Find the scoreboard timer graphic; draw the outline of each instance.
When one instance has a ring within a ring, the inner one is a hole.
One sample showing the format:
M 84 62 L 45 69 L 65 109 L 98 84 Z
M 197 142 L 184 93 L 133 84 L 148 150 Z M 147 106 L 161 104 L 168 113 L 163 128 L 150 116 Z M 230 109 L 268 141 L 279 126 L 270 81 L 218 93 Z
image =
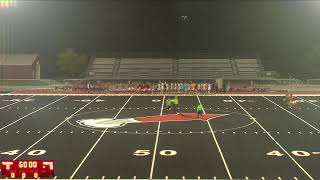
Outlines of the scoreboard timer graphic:
M 2 160 L 1 163 L 1 170 L 2 178 L 26 178 L 31 179 L 36 178 L 34 179 L 41 178 L 53 178 L 54 176 L 54 161 L 52 160 Z

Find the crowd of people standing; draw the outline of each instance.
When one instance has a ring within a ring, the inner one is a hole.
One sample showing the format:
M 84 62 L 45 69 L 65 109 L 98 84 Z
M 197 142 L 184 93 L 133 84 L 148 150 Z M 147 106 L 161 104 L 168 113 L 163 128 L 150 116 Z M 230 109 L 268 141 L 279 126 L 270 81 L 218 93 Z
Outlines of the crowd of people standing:
M 109 82 L 91 82 L 71 84 L 66 84 L 62 86 L 57 87 L 57 89 L 67 90 L 84 91 L 127 91 L 131 92 L 140 91 L 150 91 L 154 93 L 182 93 L 186 94 L 199 93 L 209 93 L 229 91 L 230 89 L 230 83 L 218 83 L 214 81 L 157 81 L 159 82 L 143 81 Z

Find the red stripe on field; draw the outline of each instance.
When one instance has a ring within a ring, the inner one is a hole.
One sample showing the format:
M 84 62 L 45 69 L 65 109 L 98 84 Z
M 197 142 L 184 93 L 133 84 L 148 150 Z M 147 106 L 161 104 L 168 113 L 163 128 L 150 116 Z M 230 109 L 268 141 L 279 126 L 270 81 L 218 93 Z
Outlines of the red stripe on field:
M 203 114 L 202 119 L 200 115 L 198 119 L 198 114 L 194 113 L 188 113 L 186 114 L 173 114 L 158 116 L 151 116 L 136 118 L 136 120 L 143 122 L 159 122 L 176 121 L 188 121 L 199 120 L 203 120 L 203 121 L 222 116 L 226 115 L 224 114 Z

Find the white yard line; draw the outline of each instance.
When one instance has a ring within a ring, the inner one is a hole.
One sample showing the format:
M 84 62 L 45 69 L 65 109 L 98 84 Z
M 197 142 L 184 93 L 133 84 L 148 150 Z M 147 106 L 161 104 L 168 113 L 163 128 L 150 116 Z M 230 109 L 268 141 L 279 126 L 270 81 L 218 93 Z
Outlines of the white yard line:
M 101 134 L 97 140 L 86 155 L 82 160 L 78 166 L 70 177 L 70 179 L 74 179 L 73 178 L 78 171 L 81 167 L 82 165 L 88 157 L 99 142 L 107 131 L 108 128 L 105 128 L 105 129 L 102 134 Z M 130 100 L 132 97 L 131 95 L 126 102 L 114 117 L 113 119 L 116 119 L 117 117 L 126 105 Z
M 311 102 L 308 100 L 304 99 L 300 97 L 297 97 L 300 99 L 306 101 L 306 102 L 319 108 L 320 108 L 320 106 L 316 104 Z
M 281 148 L 283 152 L 285 152 L 290 159 L 306 174 L 309 178 L 309 179 L 314 180 L 314 178 L 299 164 L 290 154 L 285 148 L 284 150 L 284 147 L 272 136 L 270 134 L 252 115 L 237 102 L 233 97 L 229 96 L 247 115 L 252 119 L 253 119 L 258 126 L 275 142 L 278 146 L 279 147 Z
M 287 112 L 298 119 L 306 124 L 315 130 L 319 133 L 320 133 L 320 130 L 309 123 L 303 119 L 299 117 L 293 113 L 284 108 L 271 100 L 270 99 L 263 96 L 261 96 L 278 107 Z
M 25 100 L 26 100 L 35 96 L 35 95 L 31 96 L 30 96 L 19 101 L 6 105 L 0 108 L 1 109 L 5 108 L 12 105 L 22 102 Z
M 215 143 L 217 147 L 219 152 L 224 164 L 226 170 L 230 179 L 233 179 L 228 166 L 225 159 L 219 144 L 215 135 L 211 126 L 210 122 L 208 120 L 207 123 L 208 125 L 212 135 Z M 200 100 L 198 95 L 197 98 L 200 104 L 202 105 L 201 101 Z M 204 114 L 206 114 L 205 111 L 206 110 L 203 110 Z
M 29 116 L 49 106 L 57 102 L 66 97 L 68 96 L 64 96 L 64 97 L 58 99 L 38 109 L 20 118 L 16 120 L 1 128 L 0 127 L 0 131 L 16 123 Z
M 77 113 L 93 102 L 98 98 L 100 97 L 98 95 L 97 97 L 93 99 L 93 100 L 89 102 L 84 106 L 82 107 L 78 110 L 68 117 L 63 121 L 56 126 L 51 130 L 43 136 L 40 139 L 30 146 L 16 157 L 13 159 L 15 160 L 17 159 L 25 153 L 30 149 L 33 147 L 45 138 L 59 127 L 65 122 L 69 119 L 71 118 Z
M 154 166 L 156 155 L 157 148 L 159 136 L 160 126 L 161 126 L 161 122 L 159 120 L 158 124 L 157 133 L 155 143 L 153 155 L 151 167 L 149 179 L 152 179 L 153 177 Z M 163 96 L 162 104 L 161 107 L 160 116 L 162 116 L 163 112 L 164 104 L 165 100 L 165 96 Z

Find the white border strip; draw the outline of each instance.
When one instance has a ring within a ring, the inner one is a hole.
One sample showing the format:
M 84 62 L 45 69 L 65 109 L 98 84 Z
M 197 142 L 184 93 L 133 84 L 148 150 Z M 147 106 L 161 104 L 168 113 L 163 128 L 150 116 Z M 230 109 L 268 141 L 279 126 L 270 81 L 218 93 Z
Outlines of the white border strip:
M 230 179 L 233 179 L 228 166 L 225 159 L 221 149 L 218 142 L 216 137 L 211 126 L 210 122 L 208 120 L 207 123 L 209 127 L 215 143 L 217 147 L 219 152 L 224 164 L 226 170 Z M 197 96 L 197 98 L 200 104 L 202 105 L 201 101 L 200 100 L 199 96 Z M 203 110 L 204 114 L 206 114 L 204 108 Z
M 82 160 L 78 166 L 70 177 L 70 179 L 74 179 L 73 178 L 78 171 L 81 167 L 82 165 L 88 157 L 99 142 L 107 131 L 108 129 L 109 128 L 105 128 L 105 129 L 102 134 L 101 134 L 97 140 L 86 155 Z M 113 119 L 117 119 L 116 118 L 120 113 L 126 105 L 130 100 L 132 97 L 131 95 L 126 102 L 114 117 Z
M 270 134 L 256 119 L 257 118 L 255 118 L 245 109 L 231 96 L 228 96 L 247 114 L 247 115 L 256 122 L 257 125 L 272 139 L 287 155 L 304 173 L 310 178 L 308 179 L 314 180 L 314 179 L 300 164 L 292 157 L 288 151 L 284 149 L 280 143 L 275 140 Z
M 156 155 L 157 148 L 159 136 L 160 126 L 161 126 L 161 122 L 159 120 L 158 124 L 157 133 L 155 143 L 153 155 L 151 167 L 149 179 L 152 179 L 153 177 L 154 166 Z M 164 104 L 165 100 L 165 96 L 163 96 L 162 104 L 161 107 L 160 116 L 162 116 L 163 112 Z

